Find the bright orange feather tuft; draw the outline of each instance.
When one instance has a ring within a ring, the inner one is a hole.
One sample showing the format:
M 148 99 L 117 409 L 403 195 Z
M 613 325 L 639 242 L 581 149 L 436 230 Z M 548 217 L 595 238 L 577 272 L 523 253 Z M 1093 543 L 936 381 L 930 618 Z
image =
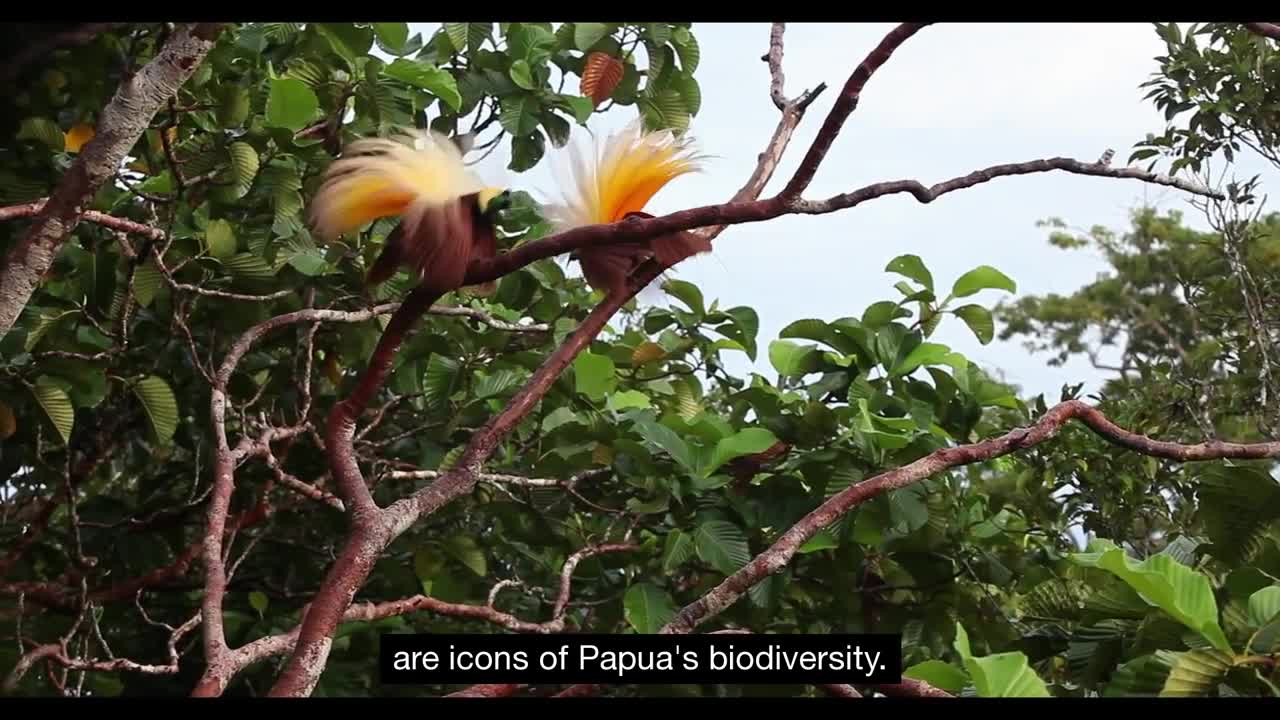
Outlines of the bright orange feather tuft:
M 644 209 L 654 196 L 676 178 L 701 171 L 702 156 L 698 154 L 690 136 L 677 137 L 669 131 L 646 132 L 638 118 L 621 131 L 609 137 L 602 150 L 593 146 L 591 158 L 584 158 L 578 147 L 572 145 L 569 150 L 573 165 L 572 178 L 562 179 L 563 202 L 545 206 L 547 219 L 559 231 L 587 225 L 615 223 L 635 214 L 645 216 Z M 594 287 L 605 292 L 619 292 L 638 264 L 654 257 L 667 268 L 694 254 L 711 251 L 710 243 L 694 233 L 675 233 L 643 243 L 617 244 L 579 250 L 577 254 L 588 282 Z

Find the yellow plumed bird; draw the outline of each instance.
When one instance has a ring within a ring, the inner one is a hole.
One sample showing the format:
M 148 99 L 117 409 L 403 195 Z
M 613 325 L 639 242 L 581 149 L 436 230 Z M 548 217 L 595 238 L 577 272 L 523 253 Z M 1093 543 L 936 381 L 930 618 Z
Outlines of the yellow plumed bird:
M 584 157 L 578 146 L 570 146 L 572 177 L 561 181 L 563 201 L 544 206 L 544 215 L 558 232 L 587 225 L 615 223 L 634 215 L 653 217 L 642 210 L 654 196 L 676 178 L 701 171 L 704 157 L 698 153 L 692 137 L 688 135 L 677 138 L 671 131 L 646 131 L 637 118 L 620 131 L 609 136 L 601 148 L 592 142 L 591 157 Z M 573 256 L 578 260 L 588 284 L 608 295 L 625 291 L 628 278 L 644 262 L 654 259 L 664 267 L 670 267 L 691 256 L 712 250 L 710 240 L 691 232 L 677 232 L 647 240 L 596 246 L 580 249 Z
M 384 217 L 400 217 L 399 225 L 388 235 L 384 248 L 366 277 L 370 287 L 385 281 L 403 267 L 415 275 L 418 284 L 442 294 L 461 287 L 471 260 L 497 254 L 495 223 L 498 212 L 510 205 L 510 190 L 487 186 L 465 166 L 461 152 L 449 138 L 433 131 L 402 129 L 393 137 L 364 138 L 348 146 L 342 158 L 331 164 L 311 206 L 311 224 L 323 239 L 331 241 Z M 494 283 L 487 283 L 477 290 L 492 291 Z

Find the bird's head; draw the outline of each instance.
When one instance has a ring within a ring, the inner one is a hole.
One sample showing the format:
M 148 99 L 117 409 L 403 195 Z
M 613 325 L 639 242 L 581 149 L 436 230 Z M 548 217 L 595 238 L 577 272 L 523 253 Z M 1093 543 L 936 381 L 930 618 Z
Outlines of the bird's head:
M 511 190 L 497 187 L 486 187 L 478 192 L 477 203 L 480 211 L 483 216 L 491 220 L 496 219 L 497 213 L 510 208 L 512 204 Z

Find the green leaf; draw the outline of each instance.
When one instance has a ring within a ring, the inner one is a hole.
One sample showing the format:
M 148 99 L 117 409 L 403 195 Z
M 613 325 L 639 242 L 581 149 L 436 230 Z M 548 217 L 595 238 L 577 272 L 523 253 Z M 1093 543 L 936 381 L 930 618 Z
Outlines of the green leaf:
M 678 93 L 683 101 L 684 107 L 690 115 L 696 116 L 701 107 L 702 97 L 700 86 L 696 79 L 687 75 L 679 75 L 672 82 L 672 89 Z
M 251 97 L 247 88 L 236 85 L 228 85 L 221 88 L 218 96 L 219 100 L 216 112 L 217 121 L 225 128 L 234 128 L 241 127 L 248 117 L 251 111 Z
M 1165 683 L 1171 668 L 1163 661 L 1154 655 L 1146 655 L 1124 663 L 1115 671 L 1103 693 L 1103 697 L 1157 697 Z
M 706 316 L 705 302 L 704 298 L 699 288 L 690 282 L 677 280 L 670 280 L 663 284 L 663 288 L 667 293 L 681 301 L 700 317 Z
M 173 391 L 165 380 L 157 376 L 149 376 L 136 383 L 134 391 L 145 410 L 156 438 L 162 444 L 169 442 L 176 430 L 179 420 L 178 405 Z
M 627 390 L 610 395 L 607 406 L 612 410 L 616 412 L 637 408 L 641 409 L 651 407 L 651 403 L 649 397 L 642 392 L 635 390 Z
M 400 51 L 409 39 L 410 28 L 405 22 L 376 22 L 371 24 L 378 40 L 391 51 Z
M 258 152 L 246 142 L 239 141 L 233 143 L 227 148 L 231 158 L 231 165 L 234 183 L 234 193 L 236 198 L 242 197 L 248 192 L 257 176 L 260 166 L 260 158 Z
M 598 400 L 614 390 L 617 384 L 616 367 L 613 360 L 605 355 L 599 355 L 588 351 L 580 353 L 573 363 L 576 391 Z
M 67 392 L 50 378 L 41 375 L 34 383 L 33 394 L 62 439 L 64 445 L 68 444 L 73 429 L 75 416 L 73 407 Z
M 953 285 L 952 292 L 953 297 L 966 297 L 974 294 L 984 289 L 998 289 L 1005 290 L 1011 293 L 1016 293 L 1016 285 L 1014 281 L 998 270 L 988 265 L 982 265 L 966 273 L 957 279 Z
M 533 78 L 532 71 L 527 61 L 519 59 L 513 62 L 510 69 L 509 74 L 513 82 L 518 86 L 526 90 L 534 90 L 536 86 Z
M 462 97 L 455 78 L 447 71 L 426 62 L 404 58 L 399 58 L 382 69 L 383 75 L 429 92 L 438 98 L 456 112 L 460 110 L 462 103 Z
M 515 137 L 512 141 L 512 157 L 507 168 L 515 172 L 524 172 L 534 167 L 542 158 L 545 152 L 545 135 L 535 130 L 529 134 Z
M 726 575 L 732 574 L 750 561 L 749 547 L 745 536 L 740 528 L 726 521 L 720 520 L 706 520 L 697 527 L 694 536 L 695 545 L 698 556 L 717 570 Z
M 210 222 L 206 231 L 206 240 L 209 253 L 214 257 L 225 258 L 234 254 L 237 249 L 236 238 L 231 223 L 224 219 L 217 219 Z
M 695 550 L 693 540 L 689 535 L 678 529 L 672 531 L 667 537 L 662 562 L 663 572 L 669 574 L 693 556 Z
M 1280 614 L 1280 585 L 1274 585 L 1259 590 L 1251 595 L 1248 602 L 1249 622 L 1254 628 L 1260 628 L 1276 619 Z
M 885 268 L 885 271 L 899 274 L 914 280 L 930 290 L 934 290 L 933 277 L 919 256 L 912 254 L 903 254 L 890 261 Z
M 904 669 L 902 674 L 904 678 L 914 679 L 926 682 L 935 687 L 953 694 L 959 694 L 968 682 L 968 677 L 964 671 L 948 663 L 936 659 L 925 661 Z
M 585 52 L 591 48 L 608 34 L 608 29 L 607 25 L 603 23 L 588 22 L 586 23 L 576 23 L 574 29 L 574 38 L 575 46 L 580 50 Z
M 1123 550 L 1107 540 L 1096 540 L 1090 544 L 1090 551 L 1071 555 L 1072 559 L 1080 565 L 1105 569 L 1123 580 L 1148 602 L 1162 609 L 1172 617 L 1203 636 L 1218 650 L 1230 652 L 1231 646 L 1218 623 L 1218 610 L 1211 586 L 1207 577 L 1165 555 L 1155 555 L 1140 563 L 1125 554 Z
M 595 109 L 594 105 L 591 99 L 586 97 L 560 94 L 555 97 L 555 104 L 563 107 L 573 114 L 577 122 L 584 125 L 594 113 Z
M 254 281 L 269 281 L 275 276 L 275 270 L 260 257 L 250 252 L 236 254 L 225 259 L 224 264 L 231 273 L 243 279 Z
M 668 454 L 688 471 L 692 472 L 696 471 L 696 463 L 691 449 L 679 435 L 665 425 L 648 420 L 638 420 L 634 426 L 637 432 L 647 441 L 657 446 Z
M 445 546 L 450 555 L 473 571 L 478 577 L 487 577 L 487 560 L 484 550 L 473 537 L 465 535 L 454 535 L 446 541 Z
M 508 369 L 501 369 L 479 380 L 474 387 L 474 394 L 477 399 L 485 399 L 499 396 L 514 388 L 520 386 L 524 379 L 524 374 Z
M 769 350 L 770 363 L 781 376 L 802 376 L 816 371 L 821 361 L 821 356 L 817 349 L 811 346 L 803 346 L 783 340 L 775 340 L 770 343 Z
M 374 32 L 372 28 L 361 27 L 352 23 L 319 23 L 314 26 L 319 34 L 326 38 L 335 52 L 346 61 L 350 66 L 354 67 L 357 59 L 365 57 L 372 47 L 374 40 Z
M 979 697 L 1051 697 L 1045 683 L 1029 666 L 1027 656 L 1021 652 L 1008 652 L 979 657 L 972 656 L 967 634 L 961 625 L 957 622 L 955 646 L 973 683 Z
M 1205 649 L 1198 649 L 1185 652 L 1156 651 L 1172 667 L 1160 693 L 1160 697 L 1192 697 L 1209 695 L 1232 666 L 1232 656 L 1227 652 Z
M 269 599 L 267 595 L 260 591 L 251 591 L 249 594 L 249 601 L 252 608 L 261 616 L 265 613 L 269 606 Z
M 55 152 L 62 152 L 65 148 L 65 134 L 54 121 L 46 117 L 30 117 L 23 120 L 16 135 L 17 140 L 30 140 L 42 143 Z
M 314 91 L 300 80 L 287 77 L 281 77 L 272 80 L 266 107 L 265 120 L 268 126 L 288 129 L 295 132 L 304 128 L 316 118 L 319 110 L 319 101 Z
M 650 583 L 643 582 L 630 586 L 623 597 L 625 620 L 636 632 L 642 634 L 655 634 L 674 617 L 677 609 L 668 594 L 658 587 Z
M 133 291 L 135 299 L 141 307 L 148 307 L 164 284 L 164 279 L 153 258 L 149 258 L 134 270 Z
M 444 29 L 455 51 L 461 52 L 466 50 L 469 33 L 469 23 L 444 23 Z
M 762 452 L 768 449 L 778 442 L 776 436 L 768 430 L 763 428 L 746 428 L 729 437 L 719 440 L 706 466 L 702 468 L 701 475 L 706 478 L 726 463 L 736 458 Z
M 676 50 L 679 56 L 681 66 L 687 75 L 691 75 L 695 72 L 699 64 L 700 58 L 700 50 L 696 37 L 689 33 L 686 38 L 682 42 L 680 34 L 673 38 Z
M 994 320 L 991 312 L 982 306 L 974 304 L 970 304 L 957 308 L 951 312 L 965 322 L 977 338 L 981 344 L 985 345 L 991 342 L 994 336 Z
M 945 360 L 950 356 L 951 352 L 949 346 L 930 342 L 920 342 L 893 370 L 893 375 L 907 375 L 923 365 L 932 365 L 945 364 Z

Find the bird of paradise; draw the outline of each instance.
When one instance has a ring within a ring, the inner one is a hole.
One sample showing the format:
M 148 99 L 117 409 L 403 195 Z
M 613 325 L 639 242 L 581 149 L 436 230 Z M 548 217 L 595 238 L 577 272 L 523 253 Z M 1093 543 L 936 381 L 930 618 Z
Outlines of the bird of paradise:
M 497 251 L 495 224 L 498 212 L 510 206 L 510 190 L 485 185 L 464 163 L 461 151 L 449 138 L 433 131 L 402 129 L 392 138 L 365 138 L 349 145 L 342 158 L 331 164 L 310 209 L 313 226 L 321 237 L 331 241 L 386 216 L 401 218 L 366 277 L 370 287 L 382 283 L 404 266 L 413 273 L 418 284 L 443 295 L 463 284 L 468 266 L 473 259 L 494 256 Z M 472 290 L 491 293 L 495 283 L 487 283 Z
M 632 216 L 653 217 L 643 210 L 654 196 L 676 178 L 701 171 L 705 156 L 699 154 L 691 136 L 676 137 L 670 130 L 646 131 L 637 118 L 620 131 L 609 136 L 602 147 L 592 142 L 589 157 L 576 145 L 570 145 L 571 177 L 561 179 L 562 202 L 545 204 L 544 215 L 557 232 L 587 225 L 615 223 Z M 691 232 L 676 232 L 647 240 L 594 246 L 580 249 L 572 257 L 578 260 L 589 285 L 607 295 L 625 292 L 628 280 L 642 263 L 653 259 L 666 269 L 691 256 L 712 250 L 710 240 Z

